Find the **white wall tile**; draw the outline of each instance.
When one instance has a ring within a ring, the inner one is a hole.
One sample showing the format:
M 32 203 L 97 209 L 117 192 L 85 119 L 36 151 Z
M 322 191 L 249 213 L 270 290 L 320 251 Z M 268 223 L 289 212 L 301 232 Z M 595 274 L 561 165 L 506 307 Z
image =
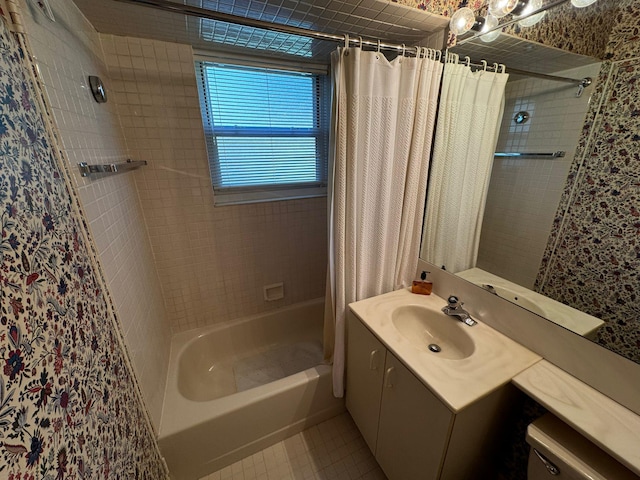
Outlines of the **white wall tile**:
M 519 158 L 496 158 L 494 161 L 482 229 L 477 266 L 528 288 L 533 287 L 558 205 L 583 124 L 593 86 L 580 98 L 575 97 L 577 87 L 550 81 L 535 79 L 525 79 L 507 83 L 505 109 L 496 151 L 537 153 L 544 152 L 566 151 L 565 158 L 547 159 Z M 591 66 L 559 72 L 556 75 L 574 78 L 597 77 L 599 63 Z M 527 111 L 530 115 L 528 122 L 517 126 L 512 118 L 520 111 Z
M 326 198 L 321 198 L 213 208 L 213 196 L 200 113 L 192 51 L 190 46 L 147 40 L 101 35 L 106 45 L 116 45 L 116 55 L 106 56 L 110 75 L 122 81 L 114 85 L 114 94 L 129 147 L 134 157 L 147 159 L 151 164 L 137 175 L 136 179 L 166 305 L 174 331 L 181 331 L 273 309 L 324 295 L 326 263 Z M 285 285 L 285 299 L 273 302 L 264 302 L 262 286 L 282 281 Z M 142 48 L 142 61 L 132 54 L 139 42 Z
M 142 392 L 155 426 L 159 426 L 170 342 L 170 329 L 134 180 L 135 172 L 95 179 L 80 177 L 76 164 L 83 161 L 93 164 L 120 162 L 128 158 L 129 152 L 119 121 L 113 96 L 115 82 L 109 77 L 103 57 L 117 58 L 116 52 L 129 46 L 129 42 L 108 38 L 103 44 L 98 34 L 70 0 L 51 2 L 57 22 L 51 22 L 23 1 L 27 34 L 53 110 L 68 164 L 99 254 L 99 258 Z M 96 104 L 88 87 L 88 75 L 99 75 L 106 85 L 109 101 L 105 104 Z

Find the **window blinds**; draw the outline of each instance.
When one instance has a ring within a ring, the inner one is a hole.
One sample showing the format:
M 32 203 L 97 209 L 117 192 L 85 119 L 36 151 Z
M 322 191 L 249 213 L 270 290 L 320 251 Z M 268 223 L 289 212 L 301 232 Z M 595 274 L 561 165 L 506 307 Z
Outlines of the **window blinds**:
M 327 186 L 328 129 L 330 110 L 330 95 L 327 75 L 314 74 L 203 61 L 196 61 L 199 86 L 201 110 L 207 146 L 212 181 L 218 204 L 221 196 L 229 195 L 238 202 L 307 196 L 320 193 Z

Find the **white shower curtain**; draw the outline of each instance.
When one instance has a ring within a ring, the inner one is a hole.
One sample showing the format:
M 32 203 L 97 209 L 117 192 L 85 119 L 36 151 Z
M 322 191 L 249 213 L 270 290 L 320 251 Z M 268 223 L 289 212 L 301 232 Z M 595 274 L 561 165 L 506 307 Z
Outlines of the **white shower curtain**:
M 400 57 L 389 62 L 382 53 L 365 51 L 358 48 L 340 48 L 332 57 L 335 84 L 334 101 L 334 146 L 329 195 L 329 222 L 330 234 L 328 284 L 325 330 L 325 357 L 333 362 L 334 395 L 340 397 L 344 395 L 345 337 L 345 317 L 348 303 L 397 289 L 410 283 L 416 271 L 431 144 L 442 65 L 433 59 Z
M 504 108 L 504 93 L 508 75 L 481 70 L 474 72 L 467 66 L 448 62 L 445 67 L 428 191 L 421 257 L 454 273 L 474 267 L 476 262 L 484 209 L 495 149 Z

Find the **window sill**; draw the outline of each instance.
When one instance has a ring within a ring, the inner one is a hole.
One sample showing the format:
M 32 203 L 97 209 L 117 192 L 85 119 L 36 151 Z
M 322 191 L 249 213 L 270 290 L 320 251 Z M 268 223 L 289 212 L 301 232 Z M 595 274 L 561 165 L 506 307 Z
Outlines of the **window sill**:
M 312 188 L 254 191 L 236 192 L 214 192 L 214 207 L 258 203 L 322 197 L 327 195 L 327 187 L 314 187 Z

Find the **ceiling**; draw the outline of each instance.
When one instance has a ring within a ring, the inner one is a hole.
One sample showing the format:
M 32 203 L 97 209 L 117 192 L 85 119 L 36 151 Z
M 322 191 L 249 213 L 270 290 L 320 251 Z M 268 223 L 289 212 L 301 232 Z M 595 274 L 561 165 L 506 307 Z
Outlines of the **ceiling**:
M 336 42 L 316 40 L 306 37 L 281 33 L 240 25 L 168 12 L 114 0 L 73 0 L 98 32 L 127 36 L 139 37 L 192 45 L 194 49 L 244 53 L 250 49 L 262 55 L 293 58 L 297 60 L 328 64 L 329 53 L 336 48 Z M 384 0 L 183 0 L 182 4 L 253 19 L 329 33 L 350 35 L 408 45 L 425 44 L 425 39 L 446 28 L 449 19 L 419 9 Z M 507 65 L 507 67 L 543 73 L 552 73 L 595 63 L 595 59 L 503 34 L 492 43 L 484 43 L 478 39 L 453 49 L 462 56 L 469 55 L 474 62 L 482 59 Z
M 482 42 L 479 38 L 458 47 L 454 47 L 451 51 L 458 53 L 461 57 L 468 56 L 475 62 L 483 58 L 490 64 L 494 63 L 506 64 L 507 72 L 511 68 L 540 73 L 553 73 L 593 64 L 600 61 L 592 57 L 571 53 L 564 50 L 546 46 L 535 42 L 527 41 L 511 35 L 501 34 L 497 39 L 490 43 Z
M 294 56 L 299 59 L 327 63 L 329 54 L 336 46 L 335 42 L 315 40 L 305 37 L 274 32 L 207 19 L 202 19 L 111 0 L 74 0 L 76 4 L 97 30 L 102 33 L 146 38 L 192 45 L 196 49 L 215 50 L 223 48 L 227 51 L 247 48 L 277 56 Z M 350 35 L 402 44 L 415 45 L 423 42 L 425 38 L 434 32 L 443 30 L 449 21 L 445 18 L 414 8 L 383 0 L 315 0 L 311 1 L 277 0 L 184 0 L 184 4 L 239 16 L 329 33 Z

